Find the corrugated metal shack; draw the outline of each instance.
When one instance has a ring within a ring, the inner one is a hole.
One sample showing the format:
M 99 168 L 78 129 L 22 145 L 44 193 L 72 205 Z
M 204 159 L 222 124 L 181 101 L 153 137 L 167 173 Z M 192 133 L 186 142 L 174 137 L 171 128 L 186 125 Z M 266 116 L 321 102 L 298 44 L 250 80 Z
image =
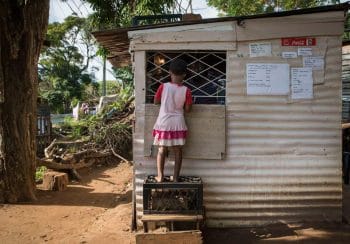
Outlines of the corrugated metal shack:
M 201 176 L 204 183 L 204 203 L 206 210 L 206 224 L 210 227 L 254 226 L 283 221 L 287 222 L 328 220 L 341 221 L 342 215 L 341 142 L 342 36 L 347 4 L 244 17 L 230 17 L 144 26 L 98 32 L 93 33 L 101 45 L 109 49 L 112 63 L 117 66 L 125 65 L 125 60 L 131 58 L 135 74 L 136 120 L 133 143 L 134 151 L 137 217 L 142 216 L 142 185 L 146 175 L 156 174 L 155 150 L 152 146 L 151 130 L 159 108 L 152 104 L 153 95 L 160 83 L 169 80 L 168 67 L 171 60 L 180 57 L 189 63 L 189 72 L 185 84 L 192 89 L 195 104 L 191 113 L 187 117 L 190 135 L 184 151 L 185 156 L 181 174 Z M 173 163 L 166 162 L 166 174 L 172 175 Z
M 342 118 L 343 122 L 349 122 L 350 120 L 350 43 L 349 41 L 344 43 L 343 42 L 342 53 L 342 105 L 343 103 L 342 110 Z

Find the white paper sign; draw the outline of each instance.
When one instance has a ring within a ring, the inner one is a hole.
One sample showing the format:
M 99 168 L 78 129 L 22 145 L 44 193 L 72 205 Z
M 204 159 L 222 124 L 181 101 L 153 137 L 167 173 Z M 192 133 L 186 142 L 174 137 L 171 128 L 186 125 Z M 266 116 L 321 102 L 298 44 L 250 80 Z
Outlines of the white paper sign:
M 298 56 L 312 56 L 312 48 L 310 47 L 302 47 L 298 48 Z
M 253 63 L 249 64 L 246 64 L 247 89 L 247 95 L 287 95 L 289 92 L 290 79 L 289 78 L 289 64 L 280 64 L 258 63 Z
M 300 99 L 312 99 L 313 97 L 313 83 L 312 72 L 312 68 L 292 68 L 291 71 L 291 89 L 292 91 L 291 98 L 295 100 Z
M 250 57 L 256 57 L 271 56 L 272 54 L 271 47 L 271 43 L 251 43 L 250 45 L 249 43 Z
M 310 56 L 306 57 L 303 57 L 303 66 L 306 68 L 312 68 L 312 70 L 323 70 L 324 68 L 324 58 L 321 56 Z
M 297 52 L 282 52 L 282 58 L 290 59 L 291 58 L 297 58 Z

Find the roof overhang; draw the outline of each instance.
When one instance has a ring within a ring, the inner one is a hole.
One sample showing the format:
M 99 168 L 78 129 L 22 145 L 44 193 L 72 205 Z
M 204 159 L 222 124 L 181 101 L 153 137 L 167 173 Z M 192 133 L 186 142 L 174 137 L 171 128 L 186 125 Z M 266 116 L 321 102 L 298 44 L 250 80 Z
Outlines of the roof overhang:
M 139 26 L 124 28 L 120 28 L 108 30 L 98 31 L 92 33 L 100 45 L 101 45 L 109 51 L 108 59 L 114 67 L 121 67 L 129 65 L 131 62 L 131 56 L 129 52 L 129 48 L 130 42 L 128 36 L 128 31 L 143 30 L 180 26 L 186 25 L 201 24 L 212 23 L 217 22 L 234 21 L 241 22 L 245 20 L 252 19 L 266 18 L 281 17 L 287 16 L 308 14 L 335 11 L 344 11 L 344 14 L 349 8 L 350 5 L 347 1 L 346 3 L 334 5 L 288 11 L 246 16 L 216 18 L 186 21 L 166 23 L 160 24 Z

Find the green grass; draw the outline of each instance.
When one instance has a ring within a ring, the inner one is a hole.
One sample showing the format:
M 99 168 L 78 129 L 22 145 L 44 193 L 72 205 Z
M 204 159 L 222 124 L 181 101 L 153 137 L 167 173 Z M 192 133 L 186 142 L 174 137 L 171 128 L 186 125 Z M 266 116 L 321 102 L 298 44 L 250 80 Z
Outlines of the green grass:
M 45 166 L 41 166 L 36 168 L 35 179 L 36 182 L 39 182 L 43 180 L 44 173 L 45 173 L 47 169 Z

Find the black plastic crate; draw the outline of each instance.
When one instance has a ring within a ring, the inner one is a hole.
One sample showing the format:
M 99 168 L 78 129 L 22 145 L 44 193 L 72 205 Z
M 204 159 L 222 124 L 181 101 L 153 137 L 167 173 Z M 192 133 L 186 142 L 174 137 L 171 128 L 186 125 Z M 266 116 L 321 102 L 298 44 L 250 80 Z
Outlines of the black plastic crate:
M 146 214 L 203 214 L 203 186 L 201 178 L 192 176 L 179 176 L 179 182 L 171 182 L 169 176 L 164 176 L 164 182 L 159 183 L 155 181 L 155 176 L 151 175 L 146 178 L 143 185 L 143 213 Z

